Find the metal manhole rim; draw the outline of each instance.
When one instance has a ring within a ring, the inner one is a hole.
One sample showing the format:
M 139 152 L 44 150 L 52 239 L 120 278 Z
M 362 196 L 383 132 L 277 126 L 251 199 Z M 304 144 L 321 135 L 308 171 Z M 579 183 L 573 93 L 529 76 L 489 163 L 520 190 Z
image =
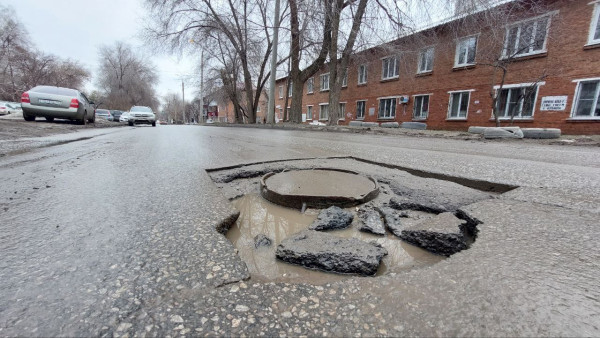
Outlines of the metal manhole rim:
M 262 176 L 260 180 L 260 193 L 262 197 L 271 202 L 280 205 L 296 209 L 303 209 L 307 207 L 323 209 L 332 206 L 336 206 L 344 208 L 350 207 L 365 203 L 374 199 L 379 195 L 379 186 L 377 182 L 373 177 L 350 170 L 337 168 L 319 167 L 309 168 L 287 169 L 280 172 L 270 172 Z M 269 177 L 281 173 L 293 171 L 310 171 L 320 170 L 327 171 L 334 171 L 346 173 L 366 178 L 374 184 L 374 188 L 366 194 L 362 195 L 360 198 L 340 196 L 323 196 L 303 195 L 281 194 L 268 188 L 266 181 Z

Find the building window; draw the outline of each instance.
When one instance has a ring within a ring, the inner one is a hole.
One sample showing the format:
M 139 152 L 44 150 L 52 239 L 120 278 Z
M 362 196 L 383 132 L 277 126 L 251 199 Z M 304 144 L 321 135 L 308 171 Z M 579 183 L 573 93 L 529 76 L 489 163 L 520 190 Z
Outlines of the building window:
M 359 119 L 364 119 L 365 115 L 366 105 L 366 101 L 357 101 L 356 118 Z
M 288 86 L 288 97 L 292 97 L 292 95 L 293 87 L 291 83 L 289 83 Z
M 314 87 L 314 77 L 312 77 L 308 79 L 307 86 L 307 93 L 313 93 Z
M 307 120 L 312 120 L 313 118 L 313 106 L 307 106 L 307 117 L 306 115 Z
M 381 119 L 390 119 L 395 118 L 396 106 L 396 98 L 389 98 L 385 99 L 380 99 L 379 102 L 379 112 L 378 117 Z
M 588 44 L 595 44 L 600 43 L 600 3 L 595 3 L 594 6 L 593 14 L 591 22 L 589 35 L 588 40 Z
M 399 72 L 399 68 L 398 61 L 396 56 L 391 56 L 393 57 L 389 57 L 382 59 L 382 80 L 384 80 L 398 77 Z
M 364 65 L 360 65 L 358 69 L 358 85 L 367 83 L 367 66 L 363 64 Z
M 429 47 L 427 48 L 422 50 L 419 55 L 418 73 L 424 73 L 431 72 L 433 68 L 434 52 L 434 47 Z
M 413 118 L 414 119 L 425 119 L 428 117 L 429 107 L 429 95 L 419 95 L 414 97 Z
M 329 84 L 330 78 L 329 73 L 325 73 L 327 74 L 322 74 L 320 77 L 321 82 L 320 85 L 320 90 L 323 91 L 329 90 Z
M 545 50 L 548 29 L 550 21 L 550 16 L 544 16 L 521 22 L 507 27 L 504 52 L 504 57 L 506 58 L 524 56 L 544 52 Z
M 345 120 L 346 103 L 340 103 L 339 105 L 339 109 L 340 115 L 339 120 Z
M 320 107 L 319 116 L 319 120 L 327 120 L 329 119 L 329 115 L 328 104 L 320 104 L 319 107 Z
M 342 83 L 342 87 L 347 87 L 348 76 L 348 72 L 347 68 L 346 68 L 343 73 Z
M 521 87 L 514 87 L 502 89 L 498 97 L 498 118 L 532 118 L 537 94 L 537 86 L 523 86 Z
M 258 104 L 256 110 L 256 112 L 260 112 L 261 111 L 260 104 Z
M 448 119 L 466 119 L 467 115 L 468 108 L 470 96 L 469 90 L 464 92 L 455 92 L 450 94 L 449 110 L 448 115 Z
M 596 80 L 579 82 L 576 90 L 575 105 L 572 116 L 574 118 L 600 119 L 600 79 Z
M 279 98 L 282 99 L 283 97 L 283 86 L 279 86 Z
M 466 66 L 475 64 L 475 59 L 477 44 L 477 36 L 469 36 L 471 37 L 464 38 L 458 41 L 456 48 L 455 67 Z

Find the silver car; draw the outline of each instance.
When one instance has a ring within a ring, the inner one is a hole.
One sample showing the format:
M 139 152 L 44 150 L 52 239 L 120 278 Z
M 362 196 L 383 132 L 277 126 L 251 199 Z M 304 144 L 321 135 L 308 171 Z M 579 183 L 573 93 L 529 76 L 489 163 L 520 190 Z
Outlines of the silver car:
M 34 121 L 36 117 L 44 117 L 47 121 L 52 121 L 56 118 L 75 120 L 80 124 L 84 124 L 88 122 L 94 123 L 95 119 L 95 115 L 93 103 L 84 94 L 77 90 L 68 88 L 48 86 L 37 86 L 23 93 L 21 99 L 21 104 L 23 112 L 23 118 L 27 121 Z
M 128 122 L 129 126 L 133 126 L 133 125 L 142 123 L 147 124 L 151 124 L 154 128 L 156 125 L 156 119 L 155 115 L 150 107 L 144 106 L 134 106 L 129 110 L 128 117 Z

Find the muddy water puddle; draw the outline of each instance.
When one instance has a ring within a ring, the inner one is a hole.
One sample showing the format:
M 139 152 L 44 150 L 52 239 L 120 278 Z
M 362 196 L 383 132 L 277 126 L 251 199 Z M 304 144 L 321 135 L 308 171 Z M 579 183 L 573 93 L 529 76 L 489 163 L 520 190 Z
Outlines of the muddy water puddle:
M 286 263 L 276 259 L 275 252 L 278 244 L 283 240 L 291 235 L 307 228 L 317 217 L 319 210 L 309 209 L 303 214 L 297 210 L 276 205 L 265 200 L 258 194 L 248 194 L 233 201 L 234 206 L 241 212 L 240 217 L 228 232 L 227 237 L 238 250 L 240 255 L 247 265 L 253 280 L 264 282 L 284 282 L 322 284 L 338 281 L 352 277 L 348 275 L 343 275 L 306 269 L 302 267 Z M 351 228 L 329 232 L 340 237 L 354 237 L 364 241 L 375 241 L 383 246 L 389 252 L 384 258 L 376 275 L 381 275 L 393 272 L 400 272 L 437 263 L 444 258 L 403 242 L 389 233 L 382 237 L 358 231 L 354 222 Z M 268 247 L 254 248 L 254 237 L 263 233 L 274 242 Z

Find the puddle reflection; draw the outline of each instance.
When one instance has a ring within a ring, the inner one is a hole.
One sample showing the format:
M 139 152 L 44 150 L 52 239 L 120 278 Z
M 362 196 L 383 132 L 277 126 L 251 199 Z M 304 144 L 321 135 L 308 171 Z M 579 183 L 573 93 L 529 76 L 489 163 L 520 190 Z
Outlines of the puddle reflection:
M 303 214 L 296 210 L 287 208 L 270 203 L 257 194 L 249 194 L 237 199 L 232 202 L 240 212 L 240 217 L 228 232 L 227 237 L 238 250 L 241 257 L 246 262 L 253 280 L 267 282 L 275 281 L 286 282 L 321 284 L 342 280 L 353 276 L 316 271 L 279 261 L 275 256 L 277 245 L 284 239 L 291 235 L 307 228 L 317 218 L 318 210 L 308 210 Z M 432 265 L 445 258 L 440 257 L 401 241 L 389 233 L 383 237 L 373 235 L 358 231 L 355 222 L 352 227 L 342 230 L 333 231 L 329 233 L 342 237 L 353 237 L 366 241 L 375 241 L 387 249 L 388 255 L 384 257 L 383 261 L 377 274 L 405 271 L 416 267 Z M 254 237 L 262 233 L 273 241 L 271 247 L 254 248 Z

